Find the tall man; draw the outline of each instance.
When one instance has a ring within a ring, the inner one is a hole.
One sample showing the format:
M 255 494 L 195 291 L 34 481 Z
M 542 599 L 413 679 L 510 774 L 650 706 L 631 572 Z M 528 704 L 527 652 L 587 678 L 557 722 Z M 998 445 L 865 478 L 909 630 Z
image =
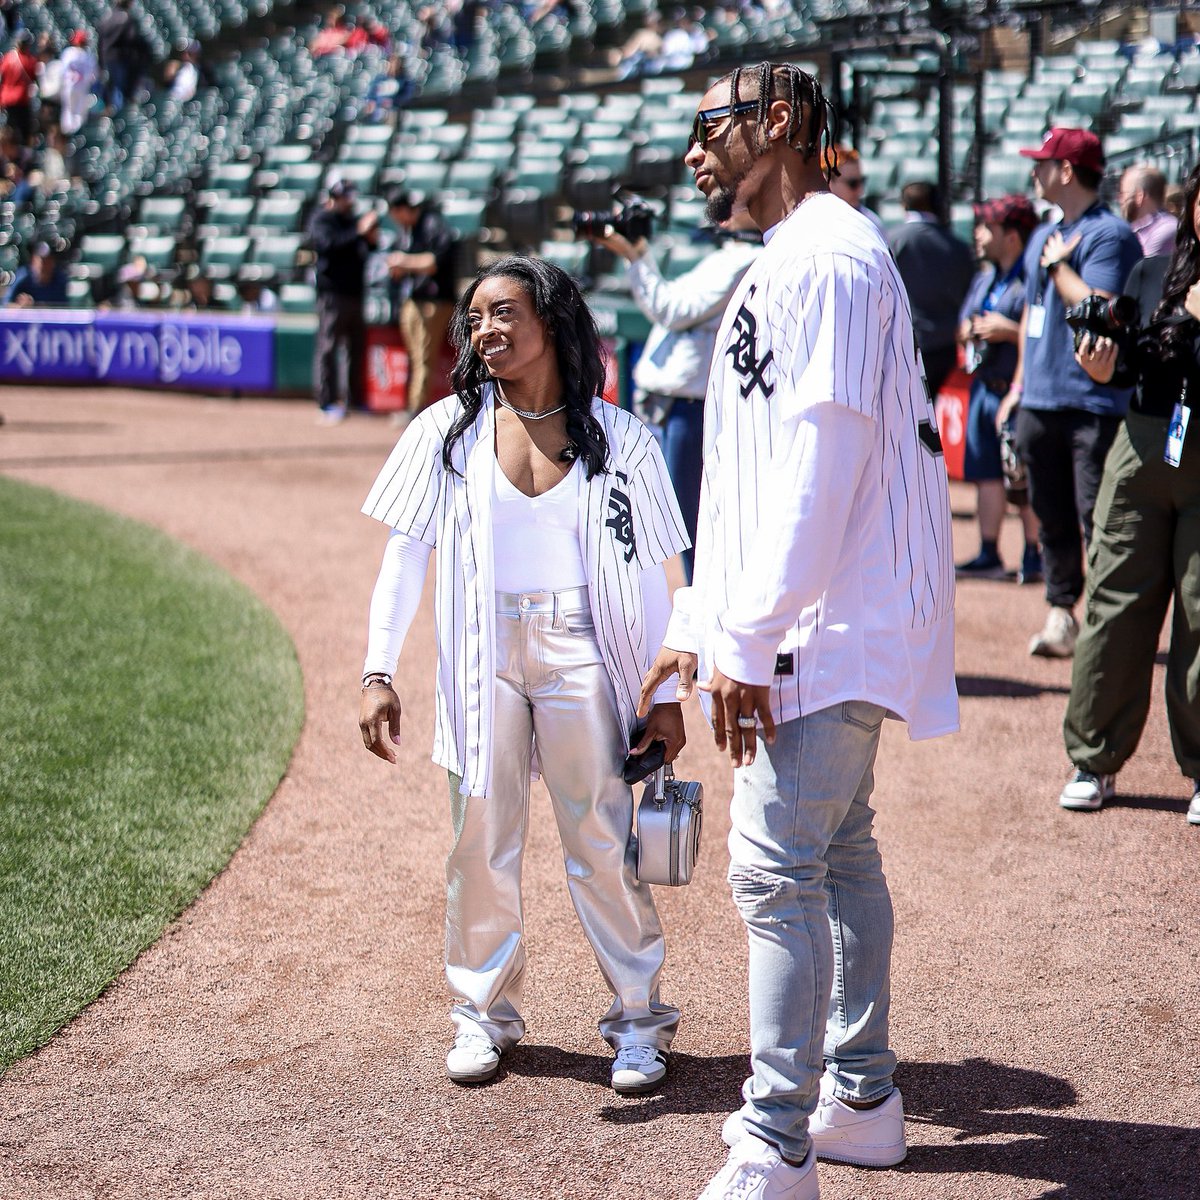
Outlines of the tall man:
M 349 408 L 362 408 L 365 404 L 364 375 L 365 371 L 366 329 L 363 307 L 366 262 L 378 239 L 378 214 L 371 210 L 356 218 L 354 209 L 358 191 L 350 181 L 338 179 L 331 184 L 325 204 L 313 216 L 308 234 L 316 257 L 315 269 L 318 326 L 314 351 L 314 386 L 322 423 L 340 423 Z M 344 347 L 346 362 L 346 397 L 343 403 L 338 398 L 336 370 L 339 347 Z
M 394 307 L 399 312 L 399 325 L 409 357 L 409 375 L 407 391 L 407 416 L 415 416 L 433 399 L 428 392 L 442 351 L 455 302 L 458 240 L 443 218 L 421 195 L 397 188 L 387 196 L 388 213 L 397 230 L 386 258 Z
M 958 727 L 953 665 L 953 573 L 946 473 L 915 343 L 905 290 L 883 239 L 869 220 L 829 193 L 821 157 L 830 111 L 816 81 L 794 66 L 765 64 L 720 79 L 704 95 L 686 160 L 716 222 L 745 205 L 767 243 L 731 298 L 717 338 L 705 414 L 705 475 L 693 587 L 678 590 L 665 645 L 643 683 L 643 709 L 662 680 L 679 671 L 679 697 L 688 696 L 697 667 L 717 743 L 734 764 L 730 883 L 748 932 L 752 1074 L 743 1087 L 744 1106 L 725 1123 L 730 1158 L 703 1193 L 704 1200 L 736 1196 L 818 1198 L 815 1156 L 881 1167 L 906 1156 L 901 1096 L 894 1086 L 888 1023 L 892 907 L 872 829 L 873 768 L 882 722 L 889 715 L 908 721 L 913 738 L 933 737 Z
M 1078 628 L 1073 609 L 1083 591 L 1083 554 L 1091 533 L 1092 514 L 1106 455 L 1129 401 L 1130 389 L 1095 383 L 1075 361 L 1073 334 L 1064 313 L 1093 293 L 1107 298 L 1117 294 L 1142 251 L 1133 232 L 1097 199 L 1105 166 L 1100 140 L 1087 130 L 1052 128 L 1040 147 L 1019 152 L 1033 160 L 1032 178 L 1037 195 L 1062 210 L 1062 220 L 1034 231 L 1025 253 L 1026 301 L 1020 326 L 1018 366 L 1009 391 L 996 413 L 999 430 L 1019 404 L 1015 433 L 1018 450 L 1027 467 L 1030 502 L 1039 524 L 1048 612 L 1043 629 L 1030 642 L 1029 653 L 1047 657 L 1072 657 Z

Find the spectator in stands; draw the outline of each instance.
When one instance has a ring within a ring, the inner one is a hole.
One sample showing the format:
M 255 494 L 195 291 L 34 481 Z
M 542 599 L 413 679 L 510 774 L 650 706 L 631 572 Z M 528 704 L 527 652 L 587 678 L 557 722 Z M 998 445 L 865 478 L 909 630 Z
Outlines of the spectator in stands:
M 351 181 L 337 179 L 331 185 L 325 203 L 316 211 L 310 226 L 310 242 L 316 258 L 315 271 L 318 322 L 314 363 L 314 384 L 322 422 L 336 423 L 345 418 L 348 408 L 363 409 L 365 402 L 364 384 L 366 329 L 363 308 L 366 262 L 378 239 L 378 214 L 372 210 L 357 219 L 354 212 L 357 190 Z M 337 401 L 336 368 L 339 347 L 344 349 L 346 358 L 346 402 Z
M 38 104 L 37 123 L 43 135 L 61 124 L 61 100 L 62 66 L 58 46 L 53 36 L 47 32 L 40 35 L 37 41 L 35 56 L 38 62 L 36 88 Z
M 81 29 L 72 33 L 69 43 L 60 57 L 61 69 L 60 98 L 61 115 L 60 122 L 62 132 L 68 136 L 75 134 L 83 125 L 94 103 L 93 89 L 99 74 L 97 61 L 89 48 L 89 33 Z
M 11 307 L 54 306 L 65 306 L 67 302 L 67 276 L 59 264 L 56 252 L 47 242 L 38 242 L 32 249 L 29 263 L 16 272 L 5 298 L 5 305 Z
M 1019 152 L 1034 161 L 1032 177 L 1037 197 L 1061 209 L 1061 221 L 1035 230 L 1025 253 L 1026 303 L 1021 323 L 1018 366 L 1009 392 L 996 415 L 1000 429 L 1016 409 L 1016 443 L 1027 469 L 1031 503 L 1038 520 L 1049 609 L 1043 630 L 1031 639 L 1029 653 L 1048 657 L 1071 657 L 1079 628 L 1072 610 L 1083 591 L 1083 552 L 1091 537 L 1092 515 L 1106 454 L 1130 399 L 1130 388 L 1094 382 L 1075 360 L 1073 334 L 1064 312 L 1091 294 L 1117 295 L 1142 251 L 1134 233 L 1097 198 L 1105 163 L 1101 143 L 1091 131 L 1053 127 L 1040 147 Z
M 938 197 L 935 185 L 926 181 L 906 183 L 900 195 L 906 214 L 905 222 L 891 230 L 888 241 L 909 296 L 914 326 L 931 396 L 935 397 L 957 363 L 957 338 L 959 313 L 975 273 L 974 257 L 970 248 L 941 223 L 938 213 Z
M 310 44 L 310 53 L 314 59 L 345 51 L 353 30 L 349 22 L 344 8 L 339 5 L 330 9 L 323 25 L 318 31 Z
M 13 130 L 23 146 L 30 143 L 34 125 L 33 109 L 39 63 L 33 52 L 33 36 L 23 28 L 16 36 L 13 46 L 0 58 L 0 106 L 3 110 L 8 128 Z
M 362 112 L 363 119 L 372 122 L 394 119 L 395 113 L 409 102 L 415 93 L 415 88 L 407 73 L 404 52 L 396 52 L 389 57 L 385 70 L 372 79 L 365 97 Z
M 388 214 L 395 227 L 386 258 L 393 308 L 399 315 L 399 325 L 409 357 L 407 418 L 414 416 L 433 400 L 428 391 L 444 345 L 455 302 L 458 244 L 455 235 L 435 208 L 420 194 L 396 188 L 387 196 Z
M 663 51 L 663 22 L 660 12 L 653 10 L 647 15 L 645 25 L 634 32 L 620 49 L 612 52 L 611 63 L 616 69 L 616 79 L 624 80 L 655 72 Z
M 846 202 L 871 220 L 880 231 L 884 232 L 883 222 L 864 202 L 867 181 L 859 152 L 854 148 L 838 143 L 827 148 L 825 152 L 825 166 L 829 174 L 829 184 L 830 192 Z
M 959 338 L 965 348 L 966 366 L 971 378 L 964 457 L 964 478 L 975 484 L 981 545 L 976 557 L 955 567 L 958 574 L 965 577 L 994 578 L 1005 574 L 997 546 L 1006 504 L 1000 432 L 996 427 L 996 413 L 1011 384 L 1016 367 L 1019 324 L 1025 301 L 1024 250 L 1039 218 L 1027 197 L 1011 195 L 975 207 L 975 240 L 978 257 L 987 267 L 976 276 L 962 308 Z M 1026 539 L 1018 583 L 1035 583 L 1043 577 L 1035 517 L 1027 502 L 1018 507 Z
M 368 17 L 352 29 L 346 41 L 345 48 L 349 53 L 360 54 L 369 48 L 374 47 L 386 53 L 390 46 L 390 37 L 386 29 L 377 19 Z
M 69 182 L 70 176 L 67 161 L 68 146 L 66 140 L 59 127 L 55 126 L 47 132 L 40 153 L 36 170 L 30 172 L 29 179 L 32 190 L 40 193 L 47 198 L 64 189 Z
M 762 246 L 761 235 L 744 209 L 726 221 L 720 246 L 691 270 L 670 281 L 665 279 L 646 238 L 633 243 L 613 231 L 594 239 L 626 260 L 631 293 L 640 310 L 653 324 L 634 370 L 637 412 L 662 432 L 663 453 L 692 547 L 695 543 L 702 473 L 704 400 L 716 336 L 727 302 Z M 691 581 L 694 549 L 690 547 L 681 553 L 687 580 Z
M 279 310 L 280 303 L 277 293 L 267 285 L 268 280 L 256 274 L 243 276 L 238 283 L 238 292 L 242 313 L 273 313 Z
M 21 140 L 18 130 L 12 126 L 4 126 L 0 131 L 0 198 L 19 208 L 29 200 L 33 193 L 29 175 L 32 165 L 32 155 L 29 149 Z
M 227 306 L 215 295 L 213 280 L 200 266 L 193 264 L 184 273 L 182 290 L 178 295 L 176 306 L 184 311 L 199 311 L 222 310 Z
M 193 99 L 202 83 L 206 82 L 200 62 L 201 45 L 193 40 L 179 46 L 178 58 L 168 62 L 164 70 L 164 82 L 167 86 L 169 98 L 174 102 L 182 104 Z
M 100 20 L 97 30 L 100 64 L 105 74 L 105 101 L 110 115 L 122 109 L 127 99 L 144 76 L 148 59 L 148 49 L 139 27 L 130 10 L 130 0 L 112 0 L 112 9 Z
M 1137 164 L 1126 169 L 1121 176 L 1118 199 L 1121 215 L 1130 225 L 1137 237 L 1145 256 L 1150 257 L 1169 254 L 1174 247 L 1178 218 L 1165 209 L 1166 178 L 1163 173 L 1149 164 Z
M 672 14 L 670 26 L 663 35 L 660 55 L 653 67 L 656 72 L 676 72 L 686 70 L 693 65 L 695 53 L 691 20 L 686 10 L 678 9 Z
M 1200 394 L 1200 168 L 1195 168 L 1184 185 L 1188 218 L 1180 222 L 1174 255 L 1148 258 L 1135 266 L 1123 290 L 1139 300 L 1140 326 L 1130 338 L 1086 340 L 1076 358 L 1093 380 L 1133 382 L 1136 390 L 1108 457 L 1095 510 L 1095 531 L 1088 563 L 1084 621 L 1077 645 L 1064 727 L 1065 747 L 1075 769 L 1059 797 L 1062 807 L 1075 810 L 1096 810 L 1115 794 L 1115 775 L 1135 752 L 1149 711 L 1153 672 L 1164 618 L 1173 602 L 1174 610 L 1166 668 L 1166 707 L 1175 757 L 1192 790 L 1187 821 L 1200 826 L 1200 430 L 1180 418 L 1188 411 L 1187 398 Z

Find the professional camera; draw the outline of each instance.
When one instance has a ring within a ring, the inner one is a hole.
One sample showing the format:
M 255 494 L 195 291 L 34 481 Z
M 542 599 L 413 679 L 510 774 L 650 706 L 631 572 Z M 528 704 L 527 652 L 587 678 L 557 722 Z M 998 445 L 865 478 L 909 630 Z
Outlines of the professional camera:
M 635 194 L 618 189 L 613 198 L 620 204 L 618 212 L 585 210 L 575 212 L 571 220 L 576 238 L 593 237 L 601 238 L 614 232 L 623 236 L 632 243 L 651 236 L 655 214 L 651 206 L 643 199 Z
M 1121 295 L 1111 298 L 1092 294 L 1087 296 L 1078 304 L 1067 309 L 1064 315 L 1069 326 L 1073 329 L 1075 351 L 1079 350 L 1085 336 L 1090 334 L 1095 338 L 1116 336 L 1138 324 L 1140 317 L 1138 302 L 1133 296 Z

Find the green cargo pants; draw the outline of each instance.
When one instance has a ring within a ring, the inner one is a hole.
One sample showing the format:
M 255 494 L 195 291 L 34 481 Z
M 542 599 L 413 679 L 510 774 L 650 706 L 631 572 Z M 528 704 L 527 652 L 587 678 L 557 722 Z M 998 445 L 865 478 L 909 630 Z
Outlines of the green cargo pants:
M 1130 413 L 1122 423 L 1107 459 L 1095 509 L 1085 594 L 1085 612 L 1074 656 L 1071 692 L 1063 728 L 1067 753 L 1077 768 L 1114 775 L 1134 753 L 1148 715 L 1156 650 L 1169 602 L 1175 598 L 1166 674 L 1166 706 L 1175 756 L 1185 777 L 1200 778 L 1200 419 L 1192 421 L 1178 469 L 1163 462 L 1168 420 Z

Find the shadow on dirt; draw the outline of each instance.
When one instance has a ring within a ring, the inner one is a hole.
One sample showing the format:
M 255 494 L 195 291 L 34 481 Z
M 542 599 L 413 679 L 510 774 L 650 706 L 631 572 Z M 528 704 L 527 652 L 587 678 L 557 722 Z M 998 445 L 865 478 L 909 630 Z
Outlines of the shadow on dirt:
M 1072 1118 L 1067 1111 L 1076 1104 L 1076 1091 L 1066 1079 L 981 1059 L 972 1059 L 959 1063 L 905 1063 L 897 1070 L 897 1081 L 903 1090 L 909 1127 L 910 1155 L 900 1170 L 915 1173 L 955 1174 L 976 1172 L 1041 1182 L 1041 1189 L 1022 1194 L 1046 1200 L 1193 1200 L 1196 1195 L 1195 1161 L 1200 1151 L 1200 1130 L 1172 1126 Z M 920 1125 L 954 1130 L 953 1144 L 922 1145 Z
M 1048 694 L 1068 695 L 1070 690 L 1069 684 L 1038 684 L 1008 678 L 970 675 L 957 675 L 956 679 L 959 696 L 963 698 L 1009 698 L 1032 699 Z

